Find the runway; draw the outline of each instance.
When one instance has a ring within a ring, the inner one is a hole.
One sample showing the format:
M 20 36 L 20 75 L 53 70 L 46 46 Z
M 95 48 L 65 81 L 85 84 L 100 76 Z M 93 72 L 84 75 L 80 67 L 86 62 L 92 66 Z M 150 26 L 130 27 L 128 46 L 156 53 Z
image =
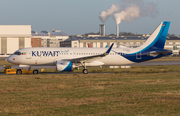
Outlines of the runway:
M 167 61 L 157 62 L 153 61 L 155 62 L 145 62 L 137 63 L 126 65 L 127 66 L 152 66 L 155 65 L 153 66 L 162 65 L 180 65 L 180 61 Z M 54 68 L 55 70 L 56 66 L 31 66 L 31 69 L 50 69 Z M 19 67 L 18 65 L 13 65 L 12 67 L 16 69 L 19 69 L 23 67 Z M 0 66 L 0 70 L 3 70 L 5 68 L 2 66 Z M 29 69 L 27 67 L 25 68 L 22 69 Z M 104 67 L 108 67 L 106 66 L 101 66 Z

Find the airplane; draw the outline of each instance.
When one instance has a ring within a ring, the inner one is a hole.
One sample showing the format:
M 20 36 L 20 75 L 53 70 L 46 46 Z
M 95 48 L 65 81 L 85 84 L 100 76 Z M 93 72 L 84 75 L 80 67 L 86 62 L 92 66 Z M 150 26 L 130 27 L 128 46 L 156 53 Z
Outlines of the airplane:
M 111 65 L 109 66 L 125 65 L 129 64 L 142 62 L 158 58 L 172 54 L 172 52 L 173 51 L 164 49 L 164 47 L 169 28 L 170 24 L 170 22 L 168 21 L 164 21 L 160 23 L 160 24 L 151 35 L 141 46 L 134 48 L 113 48 L 114 43 L 113 42 L 109 48 L 51 48 L 43 47 L 29 48 L 25 48 L 17 50 L 14 54 L 10 55 L 7 59 L 7 61 L 11 63 L 16 64 L 22 67 L 28 67 L 42 65 L 47 65 L 56 66 L 56 70 L 59 71 L 71 71 L 75 68 L 82 66 L 83 68 L 83 73 L 86 74 L 88 73 L 87 66 L 94 66 Z M 38 74 L 38 70 L 34 70 L 33 72 L 34 74 Z
M 91 44 L 90 43 L 86 43 L 88 44 L 88 48 L 92 48 Z
M 92 48 L 91 44 L 90 43 L 86 43 L 88 44 L 88 48 Z M 107 48 L 109 46 L 107 45 L 104 47 Z

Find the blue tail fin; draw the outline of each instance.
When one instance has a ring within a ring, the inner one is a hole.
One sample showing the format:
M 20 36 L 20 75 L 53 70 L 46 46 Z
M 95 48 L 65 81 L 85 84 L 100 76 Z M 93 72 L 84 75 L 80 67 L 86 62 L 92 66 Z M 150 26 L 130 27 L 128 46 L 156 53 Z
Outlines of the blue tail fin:
M 141 51 L 141 52 L 152 49 L 164 49 L 164 47 L 167 36 L 170 24 L 170 22 L 168 21 L 163 21 L 155 30 L 147 40 L 141 47 L 140 45 Z
M 170 24 L 170 22 L 164 21 L 162 24 L 161 30 L 160 31 L 157 37 L 158 38 L 159 38 L 157 42 L 152 46 L 154 47 L 164 49 L 164 47 L 167 36 Z

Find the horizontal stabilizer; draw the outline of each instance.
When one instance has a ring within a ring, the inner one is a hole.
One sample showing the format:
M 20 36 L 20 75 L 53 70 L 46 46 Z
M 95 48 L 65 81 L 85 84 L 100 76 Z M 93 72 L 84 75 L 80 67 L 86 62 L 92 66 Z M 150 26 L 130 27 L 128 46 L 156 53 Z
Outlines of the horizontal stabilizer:
M 155 56 L 161 55 L 165 55 L 173 52 L 170 50 L 166 50 L 168 51 L 154 51 L 150 52 L 150 56 L 157 57 Z

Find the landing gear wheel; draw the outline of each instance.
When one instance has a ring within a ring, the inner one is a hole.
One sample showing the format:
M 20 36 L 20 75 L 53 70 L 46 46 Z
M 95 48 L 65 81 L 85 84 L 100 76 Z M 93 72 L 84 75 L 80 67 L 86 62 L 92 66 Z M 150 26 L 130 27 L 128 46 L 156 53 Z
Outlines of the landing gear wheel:
M 88 74 L 88 70 L 86 69 L 84 69 L 83 72 L 84 74 Z
M 38 70 L 33 70 L 33 74 L 38 74 Z
M 17 69 L 16 74 L 20 75 L 21 73 L 22 75 L 22 70 L 21 69 Z

